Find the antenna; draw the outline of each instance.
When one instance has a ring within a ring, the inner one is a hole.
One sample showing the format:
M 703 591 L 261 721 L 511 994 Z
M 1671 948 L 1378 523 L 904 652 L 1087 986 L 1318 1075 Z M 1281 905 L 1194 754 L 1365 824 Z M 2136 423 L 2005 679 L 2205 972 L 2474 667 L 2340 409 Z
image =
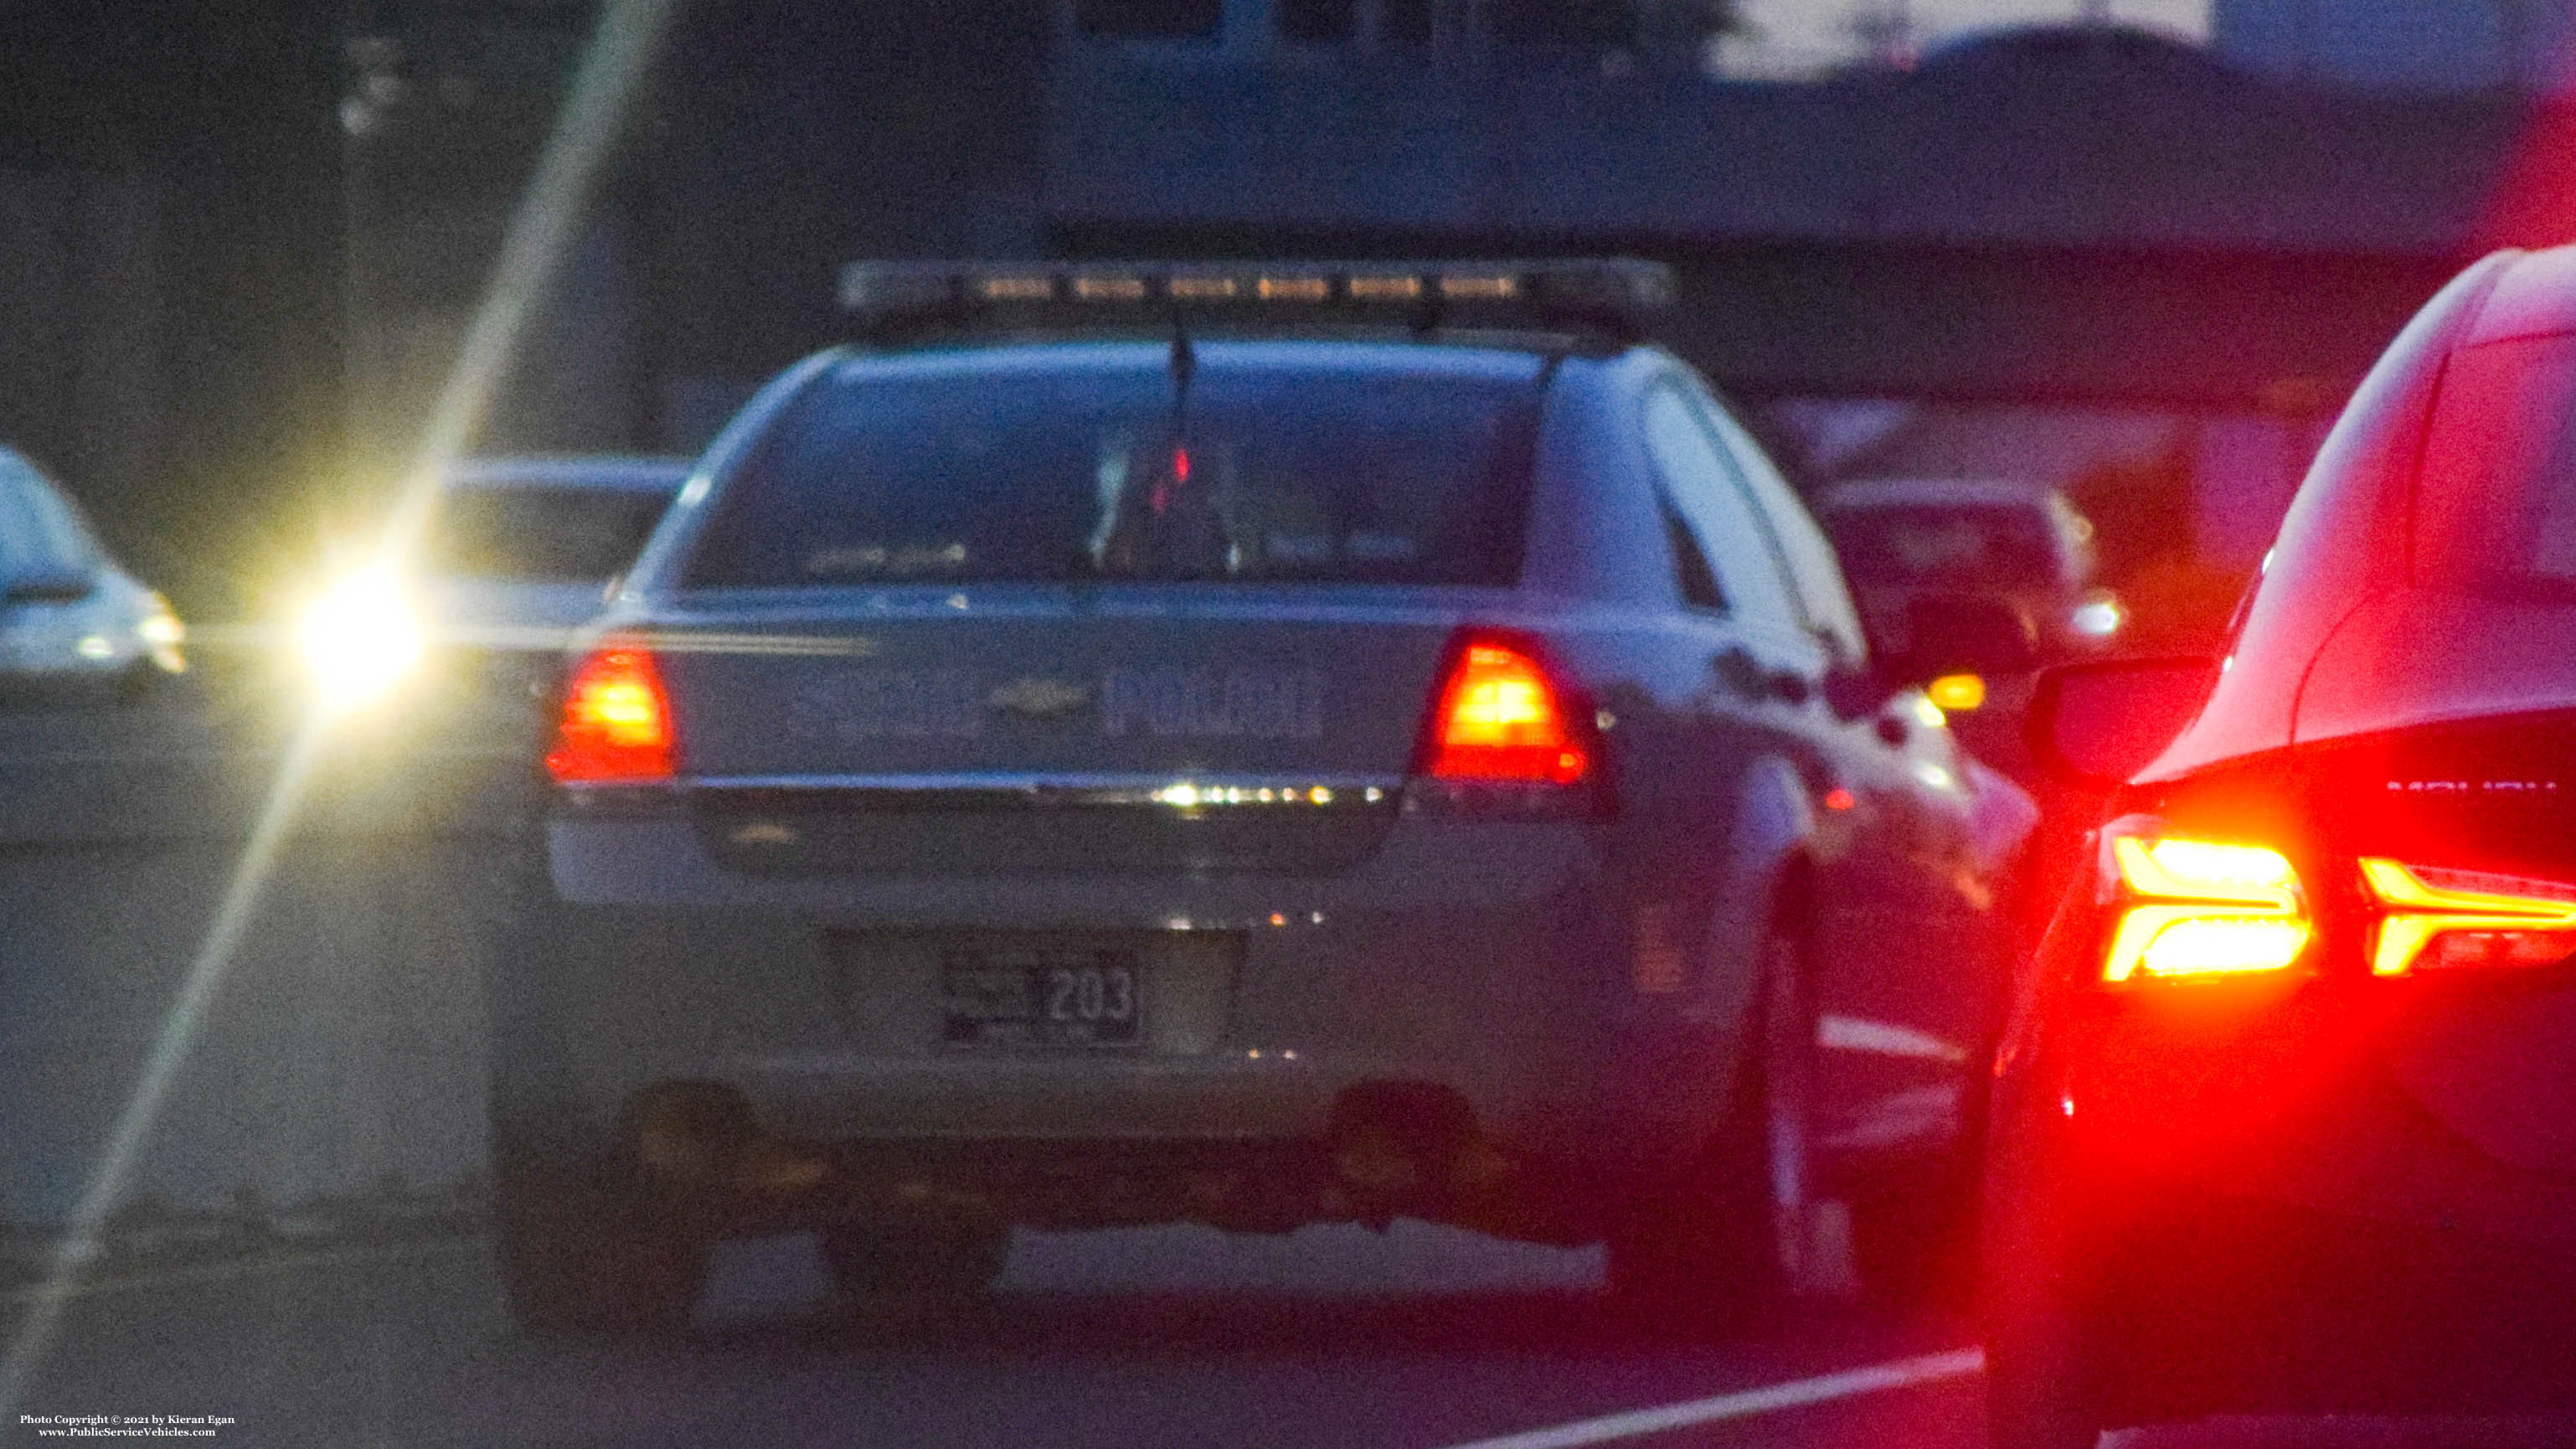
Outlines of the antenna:
M 1169 366 L 1177 396 L 1184 398 L 1194 376 L 1196 363 L 1194 346 L 1177 311 L 1173 320 L 1173 336 L 1169 357 Z

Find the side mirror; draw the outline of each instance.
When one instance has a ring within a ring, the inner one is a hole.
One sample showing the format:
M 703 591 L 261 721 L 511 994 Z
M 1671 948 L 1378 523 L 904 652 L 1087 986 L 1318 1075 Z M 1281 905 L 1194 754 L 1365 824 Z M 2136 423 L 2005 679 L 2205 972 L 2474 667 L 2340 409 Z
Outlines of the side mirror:
M 96 589 L 96 579 L 86 572 L 64 569 L 39 569 L 11 578 L 0 589 L 0 606 L 15 607 L 24 605 L 78 602 L 89 597 Z
M 2219 674 L 2215 662 L 2201 658 L 2148 658 L 2072 664 L 2042 671 L 2024 721 L 2025 740 L 2034 759 L 2058 776 L 2084 786 L 2105 790 L 2126 780 L 2159 756 L 2203 706 Z
M 1907 607 L 1908 646 L 1903 663 L 1907 672 L 1924 681 L 1947 674 L 2010 675 L 2031 669 L 2038 657 L 2036 627 L 2024 611 L 2002 600 L 1968 595 L 1934 595 L 1914 599 Z

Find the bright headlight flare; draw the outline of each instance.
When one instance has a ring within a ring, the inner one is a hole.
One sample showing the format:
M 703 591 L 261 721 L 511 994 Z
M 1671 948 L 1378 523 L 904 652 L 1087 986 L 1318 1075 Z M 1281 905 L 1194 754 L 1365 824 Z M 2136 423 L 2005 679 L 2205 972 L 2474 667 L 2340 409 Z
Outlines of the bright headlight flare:
M 298 627 L 297 643 L 326 705 L 337 710 L 358 707 L 382 697 L 416 665 L 424 650 L 423 631 L 396 570 L 376 565 L 341 577 L 309 605 Z
M 187 636 L 185 627 L 162 596 L 155 591 L 148 596 L 151 610 L 136 626 L 137 638 L 155 665 L 167 673 L 176 674 L 186 672 L 187 662 L 183 649 Z
M 2111 883 L 2129 903 L 2120 915 L 2103 968 L 2103 980 L 2120 983 L 2139 975 L 2161 978 L 2212 977 L 2283 970 L 2295 962 L 2313 935 L 2294 867 L 2284 855 L 2268 847 L 2131 832 L 2115 835 L 2110 842 Z
M 2363 858 L 2360 863 L 2365 884 L 2376 901 L 2388 909 L 2375 932 L 2371 969 L 2376 977 L 2400 977 L 2425 969 L 2552 965 L 2576 954 L 2576 886 L 2516 877 L 2408 865 L 2385 858 Z
M 185 628 L 167 603 L 156 594 L 152 596 L 153 610 L 137 624 L 137 636 L 147 645 L 166 648 L 176 648 L 185 642 Z
M 1972 712 L 1982 707 L 1987 697 L 1987 687 L 1981 676 L 1970 672 L 1937 677 L 1925 686 L 1925 694 L 1932 704 L 1944 711 L 1956 713 Z

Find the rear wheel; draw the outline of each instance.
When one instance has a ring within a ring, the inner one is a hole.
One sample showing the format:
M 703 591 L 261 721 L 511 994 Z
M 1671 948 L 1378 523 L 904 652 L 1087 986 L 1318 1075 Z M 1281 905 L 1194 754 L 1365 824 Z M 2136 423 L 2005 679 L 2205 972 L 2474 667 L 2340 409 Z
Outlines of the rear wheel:
M 1007 1225 L 986 1221 L 903 1222 L 875 1219 L 831 1224 L 818 1233 L 822 1255 L 840 1292 L 852 1298 L 912 1294 L 965 1297 L 983 1292 L 999 1275 L 1008 1257 L 1011 1233 Z
M 2019 1077 L 1996 1084 L 1992 1146 L 1987 1156 L 1981 1250 L 1982 1316 L 1986 1328 L 1989 1441 L 1994 1449 L 2093 1449 L 2109 1417 L 2105 1386 L 2134 1383 L 2134 1371 L 2110 1374 L 2100 1326 L 2122 1321 L 2117 1297 L 2106 1297 L 2099 1253 L 2074 1226 L 2085 1214 L 2069 1204 L 2059 1095 Z
M 2095 1449 L 2101 1434 L 2101 1417 L 2090 1393 L 2073 1326 L 2051 1315 L 2031 1315 L 2001 1322 L 1990 1328 L 1986 1379 L 1990 1449 Z
M 1620 1215 L 1607 1238 L 1609 1290 L 1625 1308 L 1657 1324 L 1684 1328 L 1764 1316 L 1831 1283 L 1830 1244 L 1819 1231 L 1824 1205 L 1817 1200 L 1814 1139 L 1815 1007 L 1803 949 L 1785 922 L 1768 932 L 1761 951 L 1763 970 L 1751 1037 L 1725 1128 L 1686 1173 Z
M 685 1327 L 705 1277 L 710 1242 L 702 1226 L 674 1195 L 655 1191 L 643 1175 L 618 1166 L 587 1173 L 572 1171 L 527 1152 L 496 1146 L 494 1157 L 494 1244 L 509 1310 L 522 1331 L 534 1334 L 669 1332 Z
M 1959 1121 L 1956 1141 L 1939 1155 L 1903 1166 L 1856 1187 L 1850 1204 L 1860 1277 L 1872 1295 L 1882 1301 L 1909 1306 L 1967 1307 L 1973 1299 L 1979 1272 L 1983 1174 L 1991 1077 L 1984 1067 L 1990 1056 L 1972 1057 L 1959 1084 Z
M 1854 1247 L 1860 1279 L 1873 1299 L 1898 1306 L 1964 1308 L 1973 1299 L 1977 1274 L 1979 1210 L 1974 1159 L 1964 1150 L 1893 1174 L 1856 1191 L 1851 1201 Z

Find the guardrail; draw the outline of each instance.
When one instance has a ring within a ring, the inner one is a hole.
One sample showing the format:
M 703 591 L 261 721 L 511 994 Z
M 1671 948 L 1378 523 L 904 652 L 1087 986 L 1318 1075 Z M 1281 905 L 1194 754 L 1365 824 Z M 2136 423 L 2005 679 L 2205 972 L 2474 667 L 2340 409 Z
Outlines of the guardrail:
M 529 841 L 533 713 L 519 692 L 448 689 L 342 725 L 319 749 L 286 842 L 141 1154 L 101 1248 L 138 1261 L 248 1251 L 295 1240 L 406 1234 L 474 1219 L 483 1165 L 486 937 L 503 877 Z M 28 1272 L 87 1184 L 163 1030 L 287 756 L 294 719 L 255 679 L 239 675 L 175 690 L 142 706 L 0 710 L 0 1285 Z

